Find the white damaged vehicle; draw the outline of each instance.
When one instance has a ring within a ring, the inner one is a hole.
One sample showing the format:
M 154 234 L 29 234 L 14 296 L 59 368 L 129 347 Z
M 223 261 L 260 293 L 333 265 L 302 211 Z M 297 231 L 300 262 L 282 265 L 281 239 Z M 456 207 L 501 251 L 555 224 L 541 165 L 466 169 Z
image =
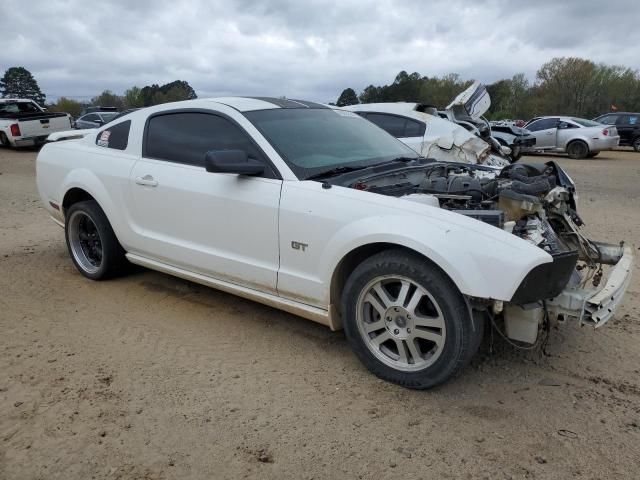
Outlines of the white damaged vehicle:
M 365 118 L 400 140 L 422 156 L 428 158 L 436 160 L 478 164 L 503 167 L 509 164 L 509 160 L 502 155 L 492 152 L 491 145 L 481 138 L 453 122 L 434 115 L 436 111 L 424 104 L 406 102 L 378 103 L 360 104 L 342 107 L 346 110 L 352 111 Z
M 377 376 L 410 388 L 430 388 L 457 374 L 477 351 L 487 320 L 506 327 L 507 337 L 532 344 L 551 320 L 572 318 L 587 325 L 601 326 L 616 312 L 629 282 L 632 259 L 630 247 L 593 242 L 580 233 L 572 180 L 554 163 L 539 166 L 513 165 L 500 171 L 486 166 L 427 160 L 390 135 L 353 113 L 299 100 L 229 97 L 163 104 L 135 112 L 81 139 L 46 144 L 37 157 L 37 183 L 42 202 L 56 223 L 64 227 L 70 257 L 81 274 L 97 281 L 124 273 L 128 261 L 267 304 L 337 329 L 343 328 L 354 353 Z

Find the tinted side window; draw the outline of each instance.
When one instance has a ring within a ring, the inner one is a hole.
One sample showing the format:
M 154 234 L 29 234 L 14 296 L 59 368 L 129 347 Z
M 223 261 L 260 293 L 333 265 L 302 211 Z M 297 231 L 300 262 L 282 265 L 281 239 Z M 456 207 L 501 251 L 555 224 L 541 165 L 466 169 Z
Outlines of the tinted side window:
M 233 150 L 237 149 L 246 151 L 251 158 L 263 160 L 263 156 L 251 141 L 247 134 L 234 124 L 225 118 L 211 114 L 191 112 L 155 115 L 148 120 L 145 144 L 143 154 L 146 157 L 199 166 L 204 166 L 205 153 L 211 150 Z
M 119 123 L 99 132 L 96 138 L 96 145 L 108 148 L 123 150 L 127 149 L 131 121 L 129 120 L 124 122 Z
M 620 115 L 618 118 L 617 124 L 623 126 L 633 126 L 638 124 L 639 115 Z
M 548 118 L 546 119 L 541 119 L 534 122 L 527 126 L 526 128 L 531 131 L 538 131 L 553 128 L 555 128 L 558 122 L 558 118 Z
M 90 122 L 94 122 L 99 120 L 99 119 L 98 115 L 94 114 L 89 114 L 79 119 L 81 120 Z
M 618 117 L 619 116 L 613 115 L 605 115 L 605 116 L 598 118 L 597 121 L 604 124 L 613 125 L 615 124 Z
M 408 119 L 407 118 L 406 123 L 404 137 L 420 137 L 424 136 L 426 126 L 424 123 Z
M 396 137 L 403 137 L 404 135 L 406 119 L 391 115 L 372 113 L 367 115 L 367 119 L 386 131 L 390 134 Z

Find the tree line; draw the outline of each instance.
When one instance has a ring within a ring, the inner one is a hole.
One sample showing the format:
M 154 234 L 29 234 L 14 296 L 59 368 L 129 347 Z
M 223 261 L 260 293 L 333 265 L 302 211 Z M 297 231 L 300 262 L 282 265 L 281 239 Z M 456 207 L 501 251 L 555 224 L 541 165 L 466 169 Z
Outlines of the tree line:
M 85 106 L 92 106 L 115 107 L 119 110 L 134 108 L 139 108 L 171 102 L 195 99 L 197 96 L 194 90 L 186 81 L 181 80 L 177 80 L 163 85 L 155 84 L 141 88 L 134 86 L 128 89 L 121 95 L 116 94 L 110 90 L 105 90 L 100 94 L 93 98 L 88 103 L 84 103 L 65 97 L 60 97 L 55 103 L 48 105 L 48 109 L 52 111 L 60 111 L 68 113 L 77 117 Z
M 116 94 L 110 90 L 105 90 L 88 102 L 80 102 L 71 98 L 63 97 L 58 98 L 56 102 L 46 104 L 46 96 L 41 90 L 36 80 L 30 72 L 23 67 L 10 67 L 0 80 L 0 97 L 32 99 L 42 106 L 46 106 L 50 111 L 68 113 L 75 117 L 79 116 L 84 108 L 90 106 L 102 106 L 115 107 L 121 110 L 132 108 L 138 108 L 176 101 L 195 99 L 197 96 L 193 88 L 186 81 L 178 80 L 162 85 L 154 84 L 140 88 L 136 86 L 129 88 L 121 95 Z
M 540 115 L 571 115 L 590 118 L 612 110 L 640 112 L 640 75 L 637 71 L 625 66 L 598 64 L 586 59 L 571 57 L 554 58 L 540 67 L 537 72 L 535 80 L 532 84 L 522 72 L 507 79 L 502 79 L 486 86 L 491 98 L 492 104 L 487 116 L 491 119 L 527 119 Z M 439 77 L 423 76 L 416 72 L 409 74 L 402 70 L 389 85 L 378 86 L 368 85 L 359 95 L 351 88 L 344 89 L 335 104 L 341 106 L 359 103 L 394 102 L 402 101 L 423 103 L 443 108 L 459 93 L 472 84 L 472 79 L 463 79 L 457 74 L 450 74 Z
M 539 68 L 533 83 L 521 72 L 510 78 L 499 80 L 486 86 L 493 102 L 487 116 L 491 119 L 526 119 L 541 115 L 572 115 L 590 118 L 611 110 L 640 111 L 640 73 L 626 66 L 597 64 L 587 59 L 571 57 L 554 58 Z M 454 73 L 441 76 L 428 77 L 415 72 L 410 74 L 402 70 L 391 84 L 379 86 L 370 85 L 358 94 L 351 88 L 345 89 L 336 101 L 337 106 L 365 103 L 406 101 L 423 103 L 443 108 L 459 93 L 473 82 Z M 63 111 L 77 117 L 85 106 L 95 105 L 116 107 L 120 109 L 144 107 L 164 103 L 197 98 L 195 91 L 186 81 L 178 80 L 163 85 L 153 84 L 141 88 L 134 86 L 119 95 L 107 89 L 87 102 L 79 102 L 71 98 L 61 97 L 55 102 L 46 105 L 51 111 Z M 23 67 L 10 67 L 0 80 L 0 97 L 31 98 L 41 105 L 45 106 L 46 98 L 32 74 Z

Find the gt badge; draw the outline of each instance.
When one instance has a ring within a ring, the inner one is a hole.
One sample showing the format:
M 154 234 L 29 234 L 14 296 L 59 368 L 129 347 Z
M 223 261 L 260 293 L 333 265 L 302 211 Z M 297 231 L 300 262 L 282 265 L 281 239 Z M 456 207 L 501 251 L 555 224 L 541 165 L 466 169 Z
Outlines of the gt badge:
M 300 250 L 304 252 L 308 246 L 308 244 L 303 243 L 295 241 L 292 241 L 291 243 L 291 247 L 295 250 Z

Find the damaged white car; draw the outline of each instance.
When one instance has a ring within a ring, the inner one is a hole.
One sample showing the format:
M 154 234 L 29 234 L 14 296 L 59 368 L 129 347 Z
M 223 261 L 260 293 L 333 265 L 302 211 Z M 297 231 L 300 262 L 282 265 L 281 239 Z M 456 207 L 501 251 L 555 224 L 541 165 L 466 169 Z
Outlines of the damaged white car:
M 453 122 L 436 116 L 436 112 L 433 108 L 423 104 L 407 102 L 396 102 L 394 103 L 375 103 L 351 105 L 343 108 L 354 112 L 370 121 L 400 140 L 422 156 L 436 160 L 488 165 L 502 167 L 511 163 L 498 146 L 497 151 L 485 140 Z
M 127 261 L 217 288 L 343 330 L 354 352 L 371 371 L 382 378 L 410 388 L 429 388 L 457 374 L 477 351 L 487 320 L 507 325 L 505 336 L 531 344 L 551 319 L 564 318 L 599 327 L 614 314 L 629 283 L 632 255 L 630 247 L 593 242 L 580 233 L 573 181 L 556 165 L 511 165 L 501 171 L 486 166 L 428 160 L 355 113 L 298 100 L 230 97 L 165 104 L 135 112 L 81 139 L 46 144 L 37 158 L 37 183 L 42 202 L 55 221 L 64 228 L 70 257 L 81 274 L 98 281 L 125 272 Z

